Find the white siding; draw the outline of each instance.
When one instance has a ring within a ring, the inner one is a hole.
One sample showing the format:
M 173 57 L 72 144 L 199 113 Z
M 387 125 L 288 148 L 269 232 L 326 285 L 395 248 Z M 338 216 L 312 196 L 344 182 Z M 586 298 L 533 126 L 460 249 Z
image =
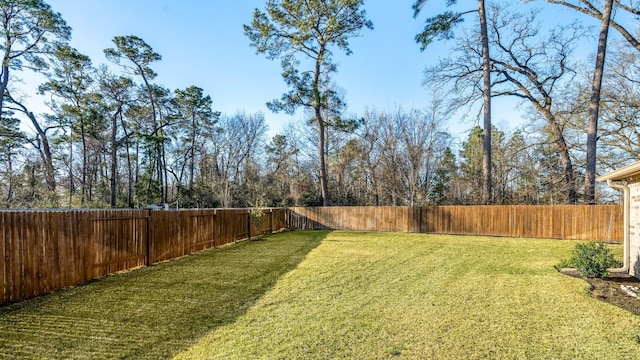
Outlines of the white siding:
M 640 182 L 629 184 L 630 192 L 630 266 L 629 273 L 634 276 L 640 278 Z

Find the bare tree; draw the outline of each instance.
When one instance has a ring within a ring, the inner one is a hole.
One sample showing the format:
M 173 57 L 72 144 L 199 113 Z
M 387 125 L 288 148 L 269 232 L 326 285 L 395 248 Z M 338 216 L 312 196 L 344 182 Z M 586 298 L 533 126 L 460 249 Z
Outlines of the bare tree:
M 243 190 L 249 189 L 248 181 L 251 176 L 252 167 L 257 166 L 259 153 L 264 150 L 264 137 L 267 129 L 263 113 L 248 114 L 240 112 L 232 116 L 222 116 L 219 123 L 220 129 L 213 139 L 211 145 L 213 152 L 209 155 L 215 166 L 215 191 L 223 207 L 248 206 L 250 201 L 255 201 L 256 194 L 252 190 L 250 194 Z
M 571 65 L 571 55 L 577 41 L 585 36 L 585 30 L 576 23 L 552 30 L 546 40 L 539 41 L 539 26 L 535 24 L 536 11 L 525 16 L 517 13 L 512 14 L 495 5 L 490 21 L 492 30 L 492 43 L 495 48 L 492 59 L 496 79 L 494 84 L 496 96 L 512 96 L 522 99 L 533 106 L 538 113 L 546 120 L 561 158 L 568 203 L 577 203 L 575 173 L 568 145 L 563 132 L 562 118 L 571 115 L 569 109 L 559 107 L 556 100 L 564 94 L 563 85 L 567 84 L 576 74 Z
M 640 52 L 640 42 L 637 35 L 632 34 L 623 23 L 616 20 L 612 14 L 618 10 L 634 16 L 640 16 L 640 9 L 636 0 L 605 0 L 601 11 L 596 1 L 584 0 L 565 1 L 561 0 L 546 0 L 551 3 L 562 5 L 592 17 L 601 21 L 597 48 L 595 70 L 594 68 L 589 107 L 589 120 L 587 126 L 587 137 L 585 187 L 585 202 L 590 203 L 595 203 L 595 183 L 597 154 L 598 124 L 600 108 L 600 96 L 606 56 L 609 27 L 613 27 L 632 46 Z
M 603 17 L 608 17 L 598 7 L 597 2 L 589 0 L 545 0 L 550 3 L 562 5 L 599 20 L 603 20 Z M 637 34 L 635 35 L 626 27 L 624 23 L 618 21 L 612 18 L 610 21 L 610 26 L 620 33 L 627 42 L 640 52 L 640 41 Z M 640 8 L 637 0 L 613 0 L 612 6 L 632 16 L 640 16 Z M 608 2 L 611 0 L 604 0 Z
M 598 159 L 601 168 L 613 170 L 623 165 L 628 165 L 630 161 L 640 161 L 640 53 L 618 43 L 608 55 L 610 63 L 603 87 L 599 135 L 599 146 L 607 150 L 599 152 Z
M 444 130 L 438 101 L 434 101 L 433 108 L 425 111 L 415 109 L 406 111 L 401 109 L 392 112 L 369 110 L 364 114 L 364 123 L 358 132 L 357 143 L 349 143 L 349 147 L 353 149 L 353 161 L 359 168 L 357 174 L 364 178 L 353 181 L 367 188 L 366 192 L 356 191 L 366 198 L 360 202 L 378 205 L 424 205 L 428 203 L 438 161 L 450 144 L 450 137 Z

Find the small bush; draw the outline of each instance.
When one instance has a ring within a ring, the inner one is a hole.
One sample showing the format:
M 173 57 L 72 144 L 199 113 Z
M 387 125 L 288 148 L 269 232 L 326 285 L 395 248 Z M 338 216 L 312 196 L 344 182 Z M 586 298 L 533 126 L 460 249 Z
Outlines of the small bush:
M 559 263 L 556 266 L 556 268 L 570 268 L 574 267 L 573 262 L 572 264 L 572 259 L 561 259 Z
M 621 267 L 622 265 L 620 261 L 616 260 L 608 247 L 603 243 L 597 243 L 592 241 L 592 242 L 577 244 L 574 250 L 574 254 L 570 261 L 575 267 L 578 272 L 584 276 L 602 278 L 609 275 L 608 268 L 617 267 Z

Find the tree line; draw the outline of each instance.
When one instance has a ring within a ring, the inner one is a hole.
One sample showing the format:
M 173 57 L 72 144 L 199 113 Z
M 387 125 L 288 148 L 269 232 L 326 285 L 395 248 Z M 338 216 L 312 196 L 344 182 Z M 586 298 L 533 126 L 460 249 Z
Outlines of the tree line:
M 349 205 L 539 204 L 611 201 L 609 192 L 592 189 L 591 157 L 596 156 L 597 172 L 602 173 L 638 159 L 640 108 L 640 46 L 621 16 L 640 14 L 634 1 L 606 0 L 617 15 L 604 15 L 597 2 L 548 1 L 609 22 L 623 37 L 609 44 L 599 97 L 596 128 L 594 132 L 594 71 L 574 53 L 578 45 L 592 39 L 593 31 L 576 20 L 547 29 L 540 22 L 539 11 L 517 2 L 479 3 L 479 8 L 456 10 L 456 1 L 447 1 L 452 10 L 427 18 L 424 32 L 415 37 L 422 48 L 439 39 L 451 39 L 451 53 L 424 71 L 424 85 L 433 94 L 424 109 L 369 109 L 360 114 L 346 114 L 346 96 L 332 79 L 339 65 L 332 59 L 334 50 L 350 54 L 349 39 L 373 28 L 362 0 L 267 1 L 264 10 L 256 9 L 244 31 L 257 53 L 282 63 L 282 77 L 290 90 L 267 105 L 271 111 L 302 112 L 300 123 L 290 124 L 269 140 L 264 113 L 223 114 L 215 110 L 214 100 L 196 85 L 172 90 L 156 82 L 154 67 L 163 57 L 136 35 L 116 36 L 104 51 L 108 64 L 95 65 L 90 58 L 68 44 L 72 29 L 44 0 L 11 0 L 0 3 L 3 63 L 0 78 L 0 188 L 0 208 L 57 207 L 139 208 L 154 203 L 168 203 L 178 207 L 223 207 Z M 490 122 L 491 98 L 508 97 L 519 99 L 528 121 L 518 128 Z M 15 73 L 34 70 L 45 77 L 37 92 L 49 96 L 48 113 L 38 114 L 29 108 Z M 446 127 L 451 114 L 468 111 L 480 101 L 484 127 L 474 126 L 459 143 Z M 477 25 L 456 28 L 463 17 L 477 14 L 482 18 Z M 426 1 L 415 1 L 415 17 L 427 11 Z

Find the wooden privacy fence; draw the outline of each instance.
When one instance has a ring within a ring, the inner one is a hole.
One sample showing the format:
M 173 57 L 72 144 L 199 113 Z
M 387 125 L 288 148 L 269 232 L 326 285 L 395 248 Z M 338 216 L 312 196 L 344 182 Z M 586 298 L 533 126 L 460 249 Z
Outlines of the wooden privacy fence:
M 534 206 L 515 205 L 511 206 L 444 206 L 422 207 L 320 207 L 306 208 L 294 207 L 287 210 L 286 227 L 293 229 L 339 229 L 352 230 L 455 234 L 565 239 L 592 240 L 619 242 L 623 241 L 623 207 L 619 205 L 572 205 Z
M 590 240 L 621 241 L 623 237 L 623 207 L 618 205 L 595 206 L 447 206 L 425 207 L 340 207 L 269 209 L 262 214 L 252 214 L 246 209 L 222 209 L 166 211 L 134 210 L 0 211 L 2 234 L 0 241 L 0 304 L 17 301 L 78 284 L 116 272 L 151 264 L 187 255 L 195 252 L 282 229 L 334 229 L 436 233 Z
M 260 214 L 252 214 L 246 209 L 213 209 L 208 210 L 153 211 L 139 210 L 0 211 L 2 234 L 0 241 L 0 304 L 18 301 L 81 283 L 113 273 L 187 255 L 205 249 L 219 246 L 284 228 L 285 209 L 269 209 Z

